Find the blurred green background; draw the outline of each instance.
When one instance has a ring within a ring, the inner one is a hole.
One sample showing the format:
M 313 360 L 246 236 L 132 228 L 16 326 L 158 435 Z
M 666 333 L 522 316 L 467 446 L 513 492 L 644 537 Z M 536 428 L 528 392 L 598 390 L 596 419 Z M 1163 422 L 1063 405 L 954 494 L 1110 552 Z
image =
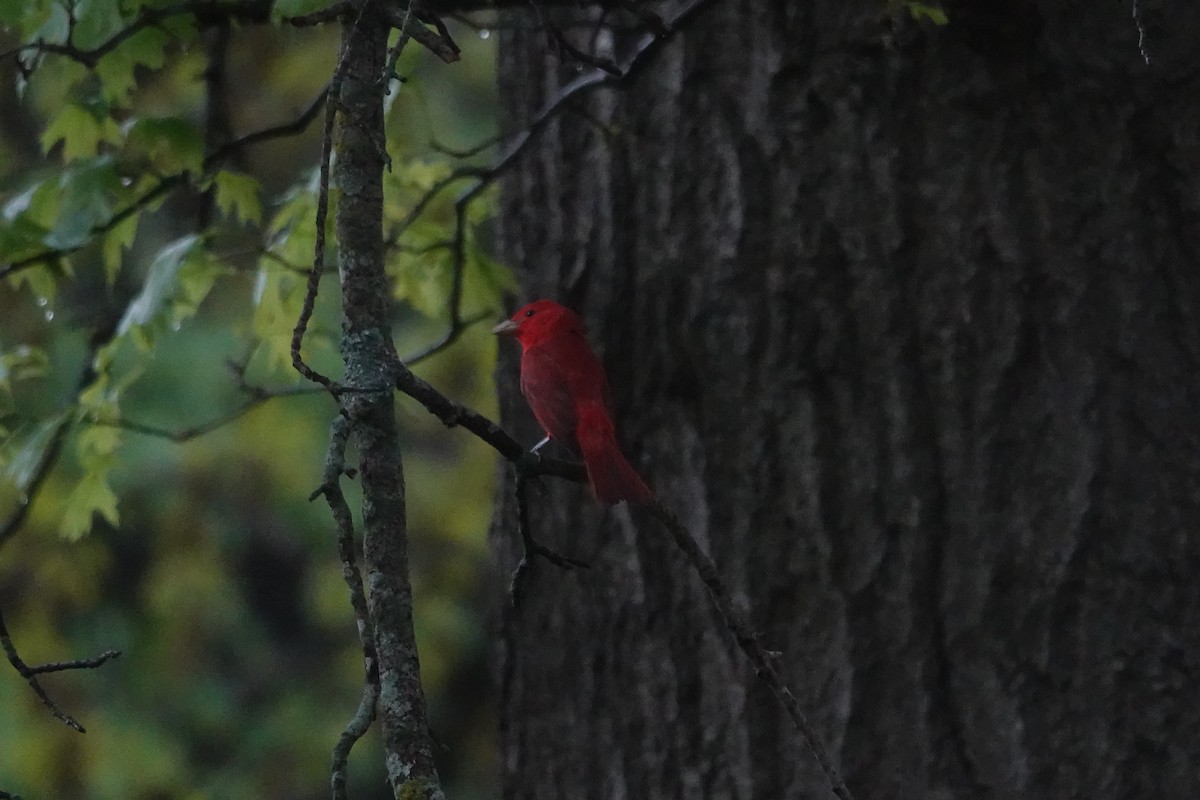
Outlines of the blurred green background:
M 100 426 L 76 425 L 20 532 L 0 548 L 0 603 L 21 656 L 30 664 L 91 656 L 113 647 L 123 656 L 98 669 L 44 676 L 50 695 L 89 730 L 82 736 L 53 719 L 18 674 L 0 662 L 0 790 L 35 798 L 312 798 L 328 796 L 329 751 L 358 704 L 362 683 L 361 656 L 327 506 L 306 500 L 319 481 L 333 405 L 326 395 L 274 398 L 228 424 L 183 443 L 110 427 L 119 444 L 105 476 L 117 498 L 117 525 L 95 514 L 91 531 L 75 541 L 63 536 L 65 508 L 88 468 L 79 436 Z M 262 224 L 222 217 L 204 247 L 219 274 L 195 314 L 177 313 L 145 342 L 119 341 L 111 352 L 122 420 L 179 431 L 221 417 L 247 401 L 228 362 L 244 364 L 247 383 L 279 390 L 299 385 L 279 358 L 291 320 L 263 320 L 262 286 L 284 298 L 299 285 L 312 240 L 311 179 L 319 151 L 320 119 L 302 135 L 254 146 L 234 164 L 261 184 Z M 491 451 L 460 430 L 448 430 L 412 402 L 398 398 L 408 489 L 417 635 L 443 778 L 454 798 L 494 797 L 494 716 L 482 613 L 495 460 Z M 84 247 L 50 293 L 22 279 L 0 280 L 0 356 L 44 352 L 44 365 L 10 384 L 0 407 L 0 447 L 8 483 L 0 481 L 0 523 L 20 500 L 19 461 L 36 452 L 38 426 L 71 406 L 89 358 L 89 336 L 128 307 L 162 246 L 194 229 L 199 193 L 183 191 L 143 218 L 112 282 L 106 282 L 99 246 Z M 409 47 L 398 70 L 408 78 L 389 107 L 389 150 L 395 166 L 388 180 L 392 219 L 405 214 L 421 188 L 453 166 L 438 146 L 468 148 L 496 132 L 492 38 L 454 26 L 464 60 L 449 67 Z M 310 104 L 333 71 L 337 31 L 234 28 L 227 51 L 229 123 L 235 136 L 292 119 Z M 0 63 L 0 204 L 9 204 L 36 181 L 54 181 L 65 168 L 61 145 L 44 152 L 42 132 L 88 79 L 52 58 L 44 60 L 20 96 L 12 58 Z M 397 348 L 402 354 L 418 351 L 445 331 L 448 260 L 436 247 L 448 226 L 448 204 L 393 251 Z M 162 69 L 140 69 L 126 104 L 105 110 L 122 127 L 141 114 L 183 120 L 201 130 L 205 112 L 203 42 L 170 44 Z M 482 322 L 417 370 L 448 395 L 493 416 L 495 343 Z M 508 271 L 486 260 L 487 204 L 477 210 L 465 312 L 494 320 Z M 336 376 L 337 278 L 327 275 L 309 341 L 313 363 Z M 350 788 L 353 797 L 388 797 L 378 739 L 374 730 L 351 755 Z M 294 230 L 268 230 L 289 201 L 301 217 Z M 0 52 L 19 42 L 11 30 L 0 35 Z M 274 235 L 278 247 L 265 259 L 261 246 Z M 345 482 L 353 506 L 357 485 Z

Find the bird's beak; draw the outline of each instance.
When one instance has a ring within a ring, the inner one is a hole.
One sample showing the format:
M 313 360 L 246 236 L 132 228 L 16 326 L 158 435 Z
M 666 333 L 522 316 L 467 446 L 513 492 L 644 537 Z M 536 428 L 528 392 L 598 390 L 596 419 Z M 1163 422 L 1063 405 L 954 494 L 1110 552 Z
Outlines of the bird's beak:
M 517 323 L 510 319 L 501 322 L 492 329 L 492 333 L 498 335 L 514 336 L 517 334 L 519 327 Z

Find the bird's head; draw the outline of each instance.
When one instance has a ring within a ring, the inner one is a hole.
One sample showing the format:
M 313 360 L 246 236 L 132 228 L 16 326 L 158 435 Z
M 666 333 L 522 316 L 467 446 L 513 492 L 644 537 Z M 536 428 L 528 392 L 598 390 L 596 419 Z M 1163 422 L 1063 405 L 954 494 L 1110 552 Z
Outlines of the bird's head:
M 570 331 L 582 332 L 582 321 L 575 312 L 551 300 L 541 299 L 532 302 L 518 310 L 508 319 L 495 326 L 493 330 L 493 334 L 511 336 L 517 339 L 524 347 L 528 347 L 549 337 Z

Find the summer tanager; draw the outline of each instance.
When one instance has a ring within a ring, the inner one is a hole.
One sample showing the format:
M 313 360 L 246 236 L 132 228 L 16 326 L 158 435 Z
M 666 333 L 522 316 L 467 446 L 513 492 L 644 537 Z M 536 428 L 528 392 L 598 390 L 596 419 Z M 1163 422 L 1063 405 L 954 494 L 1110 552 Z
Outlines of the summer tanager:
M 602 365 L 586 339 L 581 318 L 572 310 L 544 298 L 530 303 L 493 329 L 496 334 L 514 336 L 522 346 L 521 389 L 536 419 L 549 438 L 561 443 L 582 456 L 593 492 L 600 502 L 612 504 L 625 500 L 634 503 L 651 503 L 653 494 L 622 453 L 616 439 L 608 387 Z

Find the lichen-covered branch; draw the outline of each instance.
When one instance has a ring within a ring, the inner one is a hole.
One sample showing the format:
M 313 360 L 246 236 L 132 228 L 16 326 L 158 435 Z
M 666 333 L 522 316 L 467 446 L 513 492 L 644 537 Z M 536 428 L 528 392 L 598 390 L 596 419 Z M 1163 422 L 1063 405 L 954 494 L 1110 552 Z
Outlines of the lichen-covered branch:
M 367 606 L 374 635 L 379 677 L 379 707 L 388 777 L 395 796 L 440 800 L 443 796 L 433 758 L 413 625 L 413 602 L 408 563 L 405 484 L 394 414 L 393 365 L 397 363 L 386 306 L 388 294 L 382 238 L 382 177 L 387 157 L 384 146 L 383 103 L 387 82 L 381 78 L 386 64 L 389 26 L 377 4 L 366 2 L 344 20 L 339 90 L 334 94 L 338 114 L 333 147 L 336 155 L 332 177 L 341 193 L 335 222 L 342 293 L 344 331 L 341 350 L 345 366 L 343 409 L 350 421 L 359 457 L 359 474 L 363 492 L 362 527 Z

